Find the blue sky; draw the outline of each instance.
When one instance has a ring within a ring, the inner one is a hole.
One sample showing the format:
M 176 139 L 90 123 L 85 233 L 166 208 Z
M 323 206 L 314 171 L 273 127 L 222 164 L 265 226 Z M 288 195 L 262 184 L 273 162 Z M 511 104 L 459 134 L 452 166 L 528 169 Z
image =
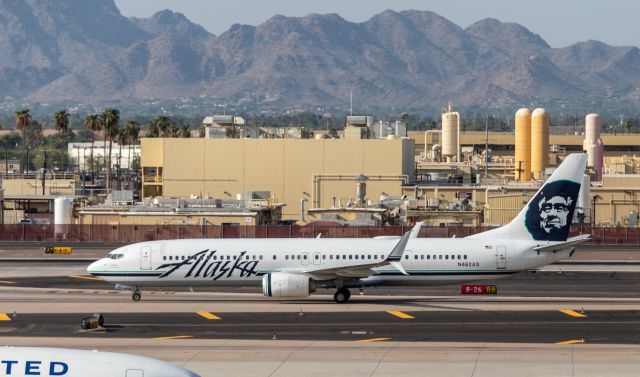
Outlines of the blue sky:
M 579 41 L 594 39 L 613 45 L 629 45 L 640 46 L 640 2 L 632 0 L 609 0 L 605 1 L 585 0 L 542 0 L 526 2 L 514 0 L 314 0 L 167 0 L 115 0 L 124 16 L 147 17 L 162 9 L 169 9 L 183 13 L 190 19 L 216 34 L 222 33 L 235 23 L 258 25 L 274 15 L 303 16 L 312 13 L 338 13 L 347 20 L 361 22 L 386 9 L 402 10 L 409 9 L 429 10 L 444 16 L 463 27 L 484 18 L 493 17 L 505 22 L 517 22 L 539 34 L 553 47 L 564 47 Z

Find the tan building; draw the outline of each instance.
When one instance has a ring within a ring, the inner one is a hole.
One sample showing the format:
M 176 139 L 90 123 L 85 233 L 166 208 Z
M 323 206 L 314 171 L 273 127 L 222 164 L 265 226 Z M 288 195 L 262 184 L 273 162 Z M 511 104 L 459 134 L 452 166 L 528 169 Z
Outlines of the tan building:
M 21 174 L 1 174 L 2 182 L 2 187 L 5 191 L 5 195 L 22 196 L 37 196 L 41 195 L 64 196 L 75 196 L 77 187 L 79 180 L 75 174 L 65 173 L 48 173 L 43 177 L 41 173 L 35 174 Z
M 273 200 L 285 204 L 282 219 L 301 219 L 302 209 L 331 207 L 340 203 L 345 206 L 356 201 L 356 176 L 362 174 L 366 176 L 366 198 L 376 202 L 381 195 L 401 195 L 403 185 L 414 180 L 414 142 L 409 139 L 382 140 L 304 139 L 161 139 L 144 138 L 142 142 L 143 197 L 159 196 L 164 197 L 188 197 L 193 196 L 228 199 L 250 192 L 269 191 Z

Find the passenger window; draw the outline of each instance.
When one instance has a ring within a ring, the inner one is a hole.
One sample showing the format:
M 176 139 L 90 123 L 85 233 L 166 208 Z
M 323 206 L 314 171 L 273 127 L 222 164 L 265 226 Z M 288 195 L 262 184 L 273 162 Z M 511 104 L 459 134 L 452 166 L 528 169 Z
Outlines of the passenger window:
M 428 261 L 430 259 L 430 255 L 428 253 L 427 258 Z
M 245 260 L 249 260 L 250 258 L 247 254 L 245 257 Z
M 173 256 L 169 256 L 169 260 L 173 260 Z
M 303 259 L 305 260 L 309 259 L 307 257 L 307 255 L 303 255 Z
M 319 255 L 316 254 L 315 257 L 316 260 L 319 260 Z
M 163 256 L 163 260 L 166 260 L 168 258 L 165 256 Z
M 423 260 L 424 260 L 424 255 L 422 254 L 420 259 Z
M 405 259 L 409 259 L 409 256 L 407 255 L 405 255 Z
M 329 255 L 329 259 L 332 260 L 333 260 L 333 255 Z
M 467 260 L 467 255 L 464 255 L 464 260 Z
M 364 261 L 365 257 L 364 255 L 363 255 L 361 255 L 361 259 L 363 259 Z
M 457 259 L 460 260 L 461 259 L 461 255 L 457 255 Z
M 326 255 L 323 255 L 322 258 L 324 261 L 326 259 Z
M 439 259 L 442 260 L 443 258 L 443 256 L 441 255 L 439 255 Z
M 273 255 L 273 260 L 277 260 L 276 255 Z
M 300 255 L 297 255 L 297 259 L 300 260 Z
M 414 259 L 417 260 L 418 259 L 418 255 L 416 255 L 418 254 L 414 255 Z
M 261 254 L 259 257 L 259 260 L 263 260 L 263 256 Z
M 449 255 L 445 255 L 445 259 L 448 260 L 449 259 Z
M 353 256 L 351 255 L 349 255 L 349 260 L 351 260 Z
M 357 260 L 359 256 L 357 255 L 355 255 L 355 259 Z
M 285 255 L 285 260 L 289 260 L 289 256 L 287 255 Z M 275 260 L 275 255 L 274 258 Z

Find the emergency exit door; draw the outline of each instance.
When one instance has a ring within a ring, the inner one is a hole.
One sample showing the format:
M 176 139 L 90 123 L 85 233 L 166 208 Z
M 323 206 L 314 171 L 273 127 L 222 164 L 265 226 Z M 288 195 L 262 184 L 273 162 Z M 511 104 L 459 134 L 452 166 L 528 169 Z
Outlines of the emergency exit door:
M 496 259 L 497 269 L 506 269 L 507 267 L 507 256 L 506 247 L 504 246 L 498 246 L 497 249 Z

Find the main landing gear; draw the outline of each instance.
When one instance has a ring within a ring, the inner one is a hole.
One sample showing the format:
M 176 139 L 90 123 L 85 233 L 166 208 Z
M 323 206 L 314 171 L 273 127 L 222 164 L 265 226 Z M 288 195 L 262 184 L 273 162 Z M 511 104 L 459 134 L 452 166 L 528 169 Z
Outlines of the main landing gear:
M 345 303 L 349 300 L 351 295 L 349 289 L 342 287 L 337 290 L 337 291 L 334 295 L 334 301 L 337 303 Z
M 135 302 L 137 302 L 141 300 L 141 294 L 138 288 L 136 287 L 135 286 L 133 292 L 132 296 L 132 300 Z

